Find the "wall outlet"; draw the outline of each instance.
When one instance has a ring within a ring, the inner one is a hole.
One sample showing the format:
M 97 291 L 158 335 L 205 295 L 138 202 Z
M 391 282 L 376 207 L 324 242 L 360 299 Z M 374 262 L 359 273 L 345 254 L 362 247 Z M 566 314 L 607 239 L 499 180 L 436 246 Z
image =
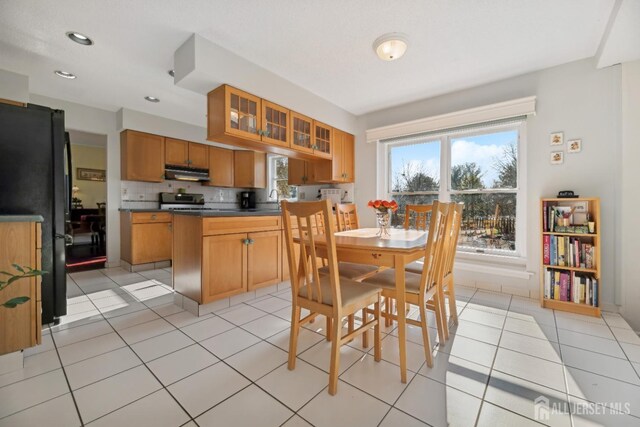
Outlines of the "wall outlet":
M 140 200 L 144 200 L 145 197 L 144 194 L 139 194 L 138 197 Z
M 128 193 L 128 189 L 126 188 L 122 188 L 122 196 L 127 196 Z
M 306 196 L 306 193 L 303 191 L 300 192 L 300 197 L 298 197 L 302 200 L 305 200 Z

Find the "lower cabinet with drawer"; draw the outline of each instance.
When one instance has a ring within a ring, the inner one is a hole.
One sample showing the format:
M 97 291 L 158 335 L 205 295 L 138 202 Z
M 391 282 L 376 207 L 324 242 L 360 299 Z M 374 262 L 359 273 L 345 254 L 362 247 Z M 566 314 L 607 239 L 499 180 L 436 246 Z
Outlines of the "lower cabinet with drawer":
M 27 297 L 28 300 L 11 308 L 0 306 L 0 355 L 10 353 L 37 345 L 41 343 L 42 325 L 41 278 L 38 276 L 21 278 L 0 290 L 0 304 L 19 297 Z M 22 220 L 14 220 L 9 216 L 1 216 L 0 221 L 0 271 L 4 271 L 19 274 L 13 265 L 37 269 L 41 269 L 41 222 Z M 6 276 L 1 279 L 6 281 Z
M 204 217 L 175 214 L 174 219 L 175 233 L 173 243 L 174 247 L 173 262 L 174 287 L 176 291 L 201 304 L 206 304 L 213 301 L 282 282 L 282 233 L 280 217 L 270 216 L 242 217 Z
M 139 212 L 123 211 L 121 214 L 121 259 L 132 265 L 144 264 L 171 260 L 172 254 L 172 214 L 168 212 Z

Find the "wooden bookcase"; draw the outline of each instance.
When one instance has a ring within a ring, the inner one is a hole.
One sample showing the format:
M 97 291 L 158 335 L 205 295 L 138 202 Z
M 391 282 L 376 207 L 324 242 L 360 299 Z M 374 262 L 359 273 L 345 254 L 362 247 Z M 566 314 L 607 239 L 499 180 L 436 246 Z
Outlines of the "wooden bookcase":
M 601 315 L 600 305 L 602 292 L 601 273 L 601 251 L 602 247 L 600 238 L 601 226 L 599 198 L 542 198 L 540 205 L 541 229 L 541 260 L 540 299 L 542 307 L 586 315 L 597 316 Z M 555 272 L 569 276 L 567 296 L 567 301 L 549 297 L 550 288 L 554 288 Z M 569 224 L 560 222 L 557 216 L 553 216 L 555 223 L 551 226 L 552 217 L 548 212 L 553 208 L 563 208 L 567 210 L 575 206 L 576 208 L 569 219 Z M 580 290 L 580 278 L 590 279 L 592 285 L 596 280 L 596 304 L 588 302 L 589 292 L 587 285 L 583 296 Z M 569 258 L 570 253 L 563 253 L 566 261 L 560 262 L 561 256 L 556 253 L 552 255 L 554 242 L 556 251 L 565 252 L 568 246 L 574 253 L 574 259 Z M 587 250 L 589 244 L 595 248 L 589 257 L 590 267 L 586 266 Z M 594 232 L 589 231 L 588 222 L 595 222 Z M 586 302 L 575 302 L 571 298 L 582 300 L 584 295 Z M 549 270 L 553 272 L 552 276 L 547 275 Z M 562 242 L 570 244 L 563 246 Z M 549 251 L 546 257 L 544 251 Z M 576 253 L 581 254 L 576 257 Z

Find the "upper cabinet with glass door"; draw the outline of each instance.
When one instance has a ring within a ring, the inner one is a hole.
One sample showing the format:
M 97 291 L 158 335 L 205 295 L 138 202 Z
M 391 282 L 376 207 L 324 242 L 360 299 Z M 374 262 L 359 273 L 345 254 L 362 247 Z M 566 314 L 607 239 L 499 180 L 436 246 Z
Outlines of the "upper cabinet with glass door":
M 314 151 L 312 143 L 313 119 L 292 111 L 291 112 L 291 140 L 290 147 L 295 150 L 308 153 L 313 153 Z
M 322 123 L 314 120 L 313 131 L 313 137 L 314 135 L 313 144 L 314 152 L 317 156 L 330 159 L 332 156 L 333 129 L 329 126 Z
M 262 123 L 262 111 L 260 98 L 227 85 L 223 85 L 208 94 L 208 139 L 215 141 L 227 137 L 258 141 L 261 141 L 261 136 L 260 127 Z
M 259 132 L 262 137 L 262 141 L 273 144 L 285 147 L 289 147 L 289 110 L 278 105 L 262 99 L 262 126 Z

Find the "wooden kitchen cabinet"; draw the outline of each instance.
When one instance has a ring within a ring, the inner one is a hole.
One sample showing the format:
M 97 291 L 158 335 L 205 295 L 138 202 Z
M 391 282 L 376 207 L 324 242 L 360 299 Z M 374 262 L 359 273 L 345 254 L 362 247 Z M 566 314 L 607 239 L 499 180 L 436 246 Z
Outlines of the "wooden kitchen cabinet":
M 187 141 L 170 138 L 165 138 L 165 161 L 167 165 L 184 166 L 205 169 L 209 168 L 209 158 L 208 147 L 207 145 L 195 143 Z
M 290 147 L 297 151 L 312 154 L 314 150 L 313 149 L 312 133 L 313 131 L 313 119 L 293 111 L 290 114 L 291 120 L 291 138 Z
M 30 300 L 11 309 L 0 306 L 0 355 L 28 348 L 41 343 L 42 324 L 41 319 L 41 277 L 22 278 L 0 291 L 0 304 L 16 297 L 27 296 Z M 0 271 L 17 272 L 11 265 L 16 264 L 37 269 L 41 267 L 41 224 L 36 222 L 0 222 Z
M 130 130 L 125 130 L 121 132 L 121 179 L 132 181 L 161 182 L 164 180 L 165 157 L 165 138 L 161 136 Z
M 282 230 L 271 231 L 252 233 L 248 233 L 248 272 L 247 276 L 248 290 L 253 290 L 261 287 L 279 283 L 282 275 L 281 270 Z
M 205 236 L 202 240 L 202 291 L 200 304 L 204 304 L 226 297 L 246 292 L 248 271 L 247 266 L 248 250 L 247 233 L 236 233 L 232 234 L 213 236 Z
M 314 164 L 308 161 L 294 158 L 288 158 L 288 185 L 310 185 L 315 183 L 315 169 Z
M 278 105 L 265 100 L 261 100 L 262 110 L 262 123 L 261 127 L 262 135 L 262 141 L 268 143 L 289 148 L 290 143 L 289 142 L 290 135 L 289 134 L 289 110 Z
M 266 188 L 266 154 L 252 151 L 234 151 L 234 186 L 238 188 Z
M 227 85 L 223 85 L 208 93 L 208 140 L 225 142 L 225 140 L 237 138 L 258 141 L 262 140 L 261 134 L 258 127 L 262 124 L 262 113 L 261 98 Z
M 172 258 L 172 215 L 168 212 L 131 212 L 123 211 L 121 214 L 121 259 L 132 265 L 136 265 L 171 260 Z
M 350 134 L 333 128 L 333 155 L 331 160 L 319 161 L 315 163 L 315 178 L 317 182 L 342 183 L 354 182 L 355 175 L 354 160 L 354 155 L 355 145 L 354 136 Z
M 313 125 L 313 142 L 314 154 L 319 157 L 331 159 L 332 157 L 332 146 L 334 129 L 323 123 L 314 120 Z
M 208 148 L 209 162 L 209 176 L 210 180 L 207 182 L 203 182 L 203 185 L 219 187 L 234 187 L 234 151 L 217 147 L 209 146 Z

